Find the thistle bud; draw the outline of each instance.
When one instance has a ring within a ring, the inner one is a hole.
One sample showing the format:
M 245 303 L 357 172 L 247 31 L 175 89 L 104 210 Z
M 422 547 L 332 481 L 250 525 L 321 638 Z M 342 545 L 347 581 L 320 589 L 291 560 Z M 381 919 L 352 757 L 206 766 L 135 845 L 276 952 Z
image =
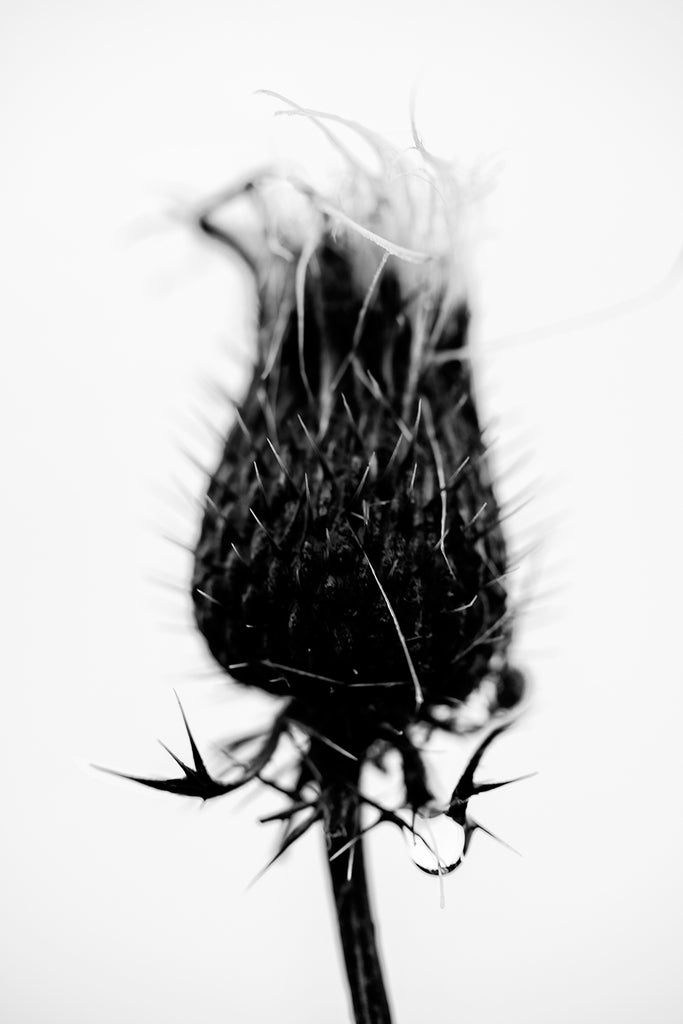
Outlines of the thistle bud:
M 415 723 L 458 731 L 460 710 L 473 693 L 488 686 L 488 712 L 512 705 L 519 696 L 521 677 L 507 666 L 512 617 L 503 578 L 509 565 L 466 356 L 470 314 L 454 254 L 442 244 L 449 230 L 417 226 L 395 196 L 373 180 L 354 192 L 354 218 L 338 211 L 309 188 L 293 185 L 307 216 L 278 224 L 277 245 L 263 243 L 253 260 L 259 306 L 258 348 L 253 377 L 210 483 L 196 553 L 192 590 L 197 624 L 217 662 L 237 681 L 288 699 L 288 716 L 311 736 L 311 756 L 320 773 L 334 772 L 329 750 L 341 749 L 360 761 L 380 746 L 395 746 L 402 755 L 408 804 L 416 811 L 431 799 L 423 767 L 409 736 Z M 395 241 L 397 235 L 409 238 L 411 247 Z M 267 206 L 265 187 L 258 198 Z
M 283 820 L 286 829 L 271 864 L 320 820 L 323 826 L 342 945 L 357 1024 L 390 1024 L 364 870 L 362 835 L 382 823 L 390 823 L 420 842 L 433 859 L 421 869 L 438 876 L 458 868 L 479 825 L 468 813 L 469 799 L 508 782 L 476 783 L 475 772 L 489 744 L 510 722 L 499 724 L 478 745 L 445 807 L 436 807 L 415 730 L 464 732 L 473 725 L 467 706 L 478 698 L 481 726 L 498 711 L 509 711 L 522 696 L 523 676 L 508 665 L 513 611 L 504 585 L 509 563 L 474 395 L 468 353 L 470 313 L 455 241 L 458 229 L 457 189 L 446 168 L 427 153 L 414 133 L 422 172 L 395 173 L 399 155 L 365 129 L 346 123 L 374 146 L 383 169 L 379 176 L 357 168 L 341 209 L 300 181 L 287 180 L 289 206 L 277 206 L 269 174 L 246 185 L 261 222 L 256 245 L 226 232 L 207 208 L 199 219 L 202 230 L 239 253 L 253 271 L 258 302 L 258 340 L 253 375 L 209 485 L 195 555 L 192 590 L 196 622 L 215 660 L 234 680 L 282 699 L 272 725 L 263 735 L 242 737 L 222 748 L 229 762 L 226 780 L 211 777 L 186 723 L 193 763 L 178 762 L 184 777 L 159 780 L 125 776 L 150 787 L 207 800 L 258 779 L 290 800 L 263 821 Z M 375 802 L 360 786 L 364 763 L 382 764 L 390 749 L 400 756 L 405 793 L 403 805 L 392 809 Z M 423 835 L 419 826 L 435 814 L 463 835 L 461 854 L 449 864 Z M 294 778 L 275 773 L 273 758 L 286 738 L 297 755 Z M 429 191 L 426 206 L 416 196 L 417 180 Z M 326 115 L 295 109 L 320 125 Z M 361 809 L 371 808 L 375 820 L 364 825 Z

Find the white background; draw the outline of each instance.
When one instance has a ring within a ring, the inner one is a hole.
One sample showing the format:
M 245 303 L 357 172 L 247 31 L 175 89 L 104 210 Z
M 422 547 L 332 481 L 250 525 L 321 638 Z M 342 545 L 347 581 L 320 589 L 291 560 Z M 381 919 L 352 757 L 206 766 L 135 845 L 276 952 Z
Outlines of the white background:
M 183 584 L 188 559 L 159 538 L 167 532 L 191 541 L 198 517 L 173 480 L 200 494 L 200 481 L 179 450 L 216 457 L 196 409 L 221 426 L 229 413 L 206 390 L 216 380 L 237 391 L 249 349 L 248 283 L 239 271 L 166 215 L 279 151 L 317 160 L 322 147 L 313 127 L 273 118 L 275 104 L 251 93 L 261 87 L 277 89 L 306 104 L 352 116 L 406 144 L 410 86 L 418 84 L 418 114 L 427 145 L 467 166 L 493 159 L 500 169 L 474 251 L 483 402 L 500 440 L 500 465 L 530 451 L 538 503 L 511 524 L 511 539 L 547 538 L 535 579 L 542 600 L 521 625 L 518 659 L 535 682 L 530 711 L 487 757 L 484 775 L 539 769 L 536 780 L 481 798 L 480 817 L 525 852 L 521 860 L 485 838 L 476 838 L 467 864 L 448 881 L 443 912 L 434 881 L 414 870 L 398 835 L 376 833 L 370 851 L 384 955 L 397 1024 L 608 1024 L 673 1024 L 683 1019 L 681 747 L 680 603 L 682 494 L 679 480 L 682 284 L 623 316 L 515 340 L 515 334 L 639 295 L 664 278 L 683 242 L 683 9 L 673 1 L 611 3 L 322 3 L 36 2 L 0 4 L 2 299 L 0 303 L 3 515 L 2 878 L 6 892 L 2 931 L 0 1016 L 10 1024 L 344 1023 L 348 1018 L 318 837 L 313 835 L 248 893 L 244 888 L 272 851 L 274 833 L 254 821 L 274 800 L 230 798 L 204 809 L 100 775 L 89 761 L 155 775 L 173 766 L 154 738 L 187 753 L 172 688 L 180 691 L 200 740 L 240 731 L 249 701 L 206 673 L 210 664 L 190 627 L 186 599 L 154 587 L 152 575 Z

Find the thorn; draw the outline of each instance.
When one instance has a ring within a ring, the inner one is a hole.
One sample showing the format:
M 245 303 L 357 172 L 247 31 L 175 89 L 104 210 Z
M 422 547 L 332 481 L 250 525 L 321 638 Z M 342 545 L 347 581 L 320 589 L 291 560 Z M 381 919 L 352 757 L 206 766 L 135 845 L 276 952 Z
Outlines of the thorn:
M 451 475 L 446 483 L 447 492 L 451 490 L 463 471 L 467 466 L 472 458 L 468 455 L 459 465 Z
M 289 717 L 289 721 L 310 736 L 314 737 L 332 749 L 353 761 L 357 762 L 358 758 L 347 750 L 339 745 L 311 726 L 296 719 Z
M 271 668 L 286 674 L 291 674 L 313 680 L 320 681 L 333 686 L 345 686 L 349 685 L 342 680 L 329 677 L 269 660 L 270 659 L 255 659 L 257 660 L 234 663 L 227 666 L 228 670 L 247 668 L 257 665 L 261 665 L 266 667 Z
M 194 587 L 194 593 L 198 594 L 210 602 L 210 603 L 219 607 L 223 607 L 222 603 L 210 595 L 205 591 L 198 587 Z
M 253 466 L 258 485 L 260 488 L 267 508 L 271 507 L 270 506 L 267 493 L 258 467 L 257 461 L 253 460 Z
M 463 526 L 463 530 L 467 530 L 473 526 L 475 522 L 479 519 L 486 509 L 489 502 L 484 501 L 469 521 Z
M 251 448 L 254 448 L 253 437 L 247 426 L 239 410 L 236 407 L 234 411 L 236 421 L 242 432 L 247 442 Z
M 241 785 L 243 780 L 228 784 L 219 783 L 211 777 L 207 770 L 190 729 L 181 703 L 177 693 L 175 693 L 188 737 L 193 758 L 194 768 L 183 763 L 165 744 L 161 744 L 183 771 L 184 779 L 151 779 L 121 772 L 95 765 L 92 766 L 105 772 L 140 784 L 152 788 L 176 794 L 197 797 L 206 800 L 229 792 Z
M 266 437 L 266 441 L 279 466 L 296 495 L 299 496 L 299 490 L 295 484 L 280 455 L 269 437 Z
M 454 790 L 451 799 L 451 804 L 457 801 L 468 801 L 474 793 L 474 775 L 484 753 L 493 740 L 512 725 L 513 721 L 508 721 L 493 729 L 482 741 L 474 752 Z
M 344 393 L 342 391 L 341 397 L 345 412 L 359 444 L 367 456 L 367 450 L 365 445 L 365 441 L 354 418 Z
M 195 770 L 207 772 L 202 758 L 189 726 L 188 721 L 177 691 L 173 690 L 178 704 L 189 741 L 194 762 Z
M 372 463 L 375 458 L 375 453 L 374 450 L 363 473 L 360 481 L 351 498 L 348 503 L 347 508 L 351 507 L 360 495 L 366 482 L 368 476 L 371 470 Z
M 170 749 L 161 739 L 157 740 L 164 750 L 165 750 L 181 769 L 187 777 L 190 777 L 192 773 L 192 769 L 190 768 L 176 755 Z
M 534 777 L 539 773 L 535 771 L 511 779 L 498 782 L 475 784 L 473 795 L 478 795 L 495 790 L 508 785 Z
M 248 566 L 249 563 L 240 552 L 234 542 L 231 542 L 230 546 L 238 558 L 243 564 Z
M 404 440 L 403 434 L 400 434 L 384 470 L 383 477 L 387 477 L 390 472 L 393 465 L 397 458 L 401 445 Z
M 247 889 L 251 889 L 264 875 L 286 851 L 292 845 L 307 832 L 310 827 L 322 817 L 322 810 L 317 809 L 310 817 L 290 831 L 281 843 L 276 853 L 268 862 L 254 877 L 248 884 Z
M 250 506 L 249 511 L 259 527 L 261 528 L 270 542 L 278 553 L 281 553 L 281 548 L 275 540 L 251 507 Z
M 311 447 L 328 477 L 334 482 L 335 478 L 334 473 L 328 461 L 321 451 L 308 430 L 300 414 L 297 414 L 297 418 Z
M 264 824 L 275 821 L 288 819 L 302 811 L 316 806 L 316 801 L 300 801 L 280 811 L 263 816 L 258 819 L 259 823 Z
M 413 683 L 415 698 L 415 706 L 417 711 L 424 702 L 424 694 L 403 633 L 392 605 L 363 546 L 357 536 L 353 534 L 374 579 L 391 617 L 403 651 Z
M 353 850 L 356 844 L 361 840 L 363 836 L 367 834 L 384 821 L 384 817 L 380 814 L 376 821 L 370 825 L 365 827 L 358 831 L 355 835 L 332 854 L 329 858 L 330 864 L 341 856 L 348 850 Z
M 257 399 L 259 402 L 265 423 L 268 431 L 275 439 L 278 442 L 277 424 L 274 411 L 268 392 L 265 387 L 259 387 L 256 393 Z
M 521 857 L 522 855 L 520 851 L 515 848 L 510 844 L 478 822 L 470 818 L 469 823 L 471 827 L 471 831 L 480 830 L 517 855 Z

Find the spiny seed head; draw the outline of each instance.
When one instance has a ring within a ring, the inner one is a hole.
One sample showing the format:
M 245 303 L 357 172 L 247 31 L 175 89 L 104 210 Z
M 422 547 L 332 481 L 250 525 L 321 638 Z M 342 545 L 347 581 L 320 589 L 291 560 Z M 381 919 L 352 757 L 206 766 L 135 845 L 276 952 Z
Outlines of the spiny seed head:
M 272 181 L 261 179 L 248 185 L 263 218 L 263 234 L 252 258 L 259 304 L 258 347 L 252 380 L 210 483 L 196 553 L 192 589 L 197 624 L 217 662 L 237 681 L 289 699 L 286 715 L 311 737 L 309 756 L 324 785 L 337 771 L 336 747 L 361 761 L 390 745 L 402 755 L 408 803 L 418 809 L 430 799 L 424 768 L 409 735 L 414 724 L 460 730 L 459 710 L 471 695 L 487 687 L 489 713 L 512 706 L 521 694 L 521 676 L 508 666 L 512 613 L 503 578 L 509 566 L 466 357 L 470 314 L 453 243 L 456 221 L 453 183 L 438 165 L 427 163 L 432 191 L 430 214 L 417 207 L 410 179 L 398 187 L 377 176 L 355 177 L 346 215 L 300 183 L 289 187 L 300 208 L 294 219 L 274 212 Z
M 344 122 L 371 144 L 380 160 L 380 175 L 356 168 L 341 210 L 300 182 L 263 175 L 245 185 L 258 215 L 257 243 L 232 235 L 215 222 L 216 203 L 199 217 L 200 228 L 244 257 L 254 274 L 260 313 L 254 373 L 208 487 L 191 585 L 197 624 L 217 662 L 237 681 L 285 699 L 265 732 L 237 738 L 223 746 L 228 776 L 218 780 L 209 773 L 187 723 L 192 764 L 172 755 L 183 775 L 179 778 L 125 777 L 152 788 L 208 800 L 258 780 L 290 799 L 288 806 L 262 820 L 283 820 L 287 828 L 271 864 L 316 823 L 322 821 L 333 862 L 345 853 L 351 873 L 355 843 L 380 823 L 394 824 L 434 857 L 433 875 L 458 868 L 479 825 L 468 814 L 469 799 L 509 783 L 478 783 L 474 775 L 489 744 L 511 723 L 509 719 L 488 732 L 471 757 L 446 806 L 435 807 L 416 731 L 467 731 L 474 697 L 483 713 L 476 725 L 514 706 L 523 694 L 523 677 L 507 663 L 514 613 L 505 586 L 507 553 L 474 397 L 467 353 L 470 315 L 459 258 L 459 195 L 448 168 L 428 154 L 413 131 L 421 169 L 401 170 L 401 155 L 363 127 Z M 406 798 L 396 810 L 378 804 L 360 788 L 360 771 L 368 760 L 382 767 L 391 749 L 400 756 Z M 462 856 L 447 864 L 415 824 L 439 813 L 464 830 Z M 297 753 L 293 772 L 277 772 L 277 756 L 283 741 Z M 372 808 L 376 820 L 363 827 L 360 808 Z M 326 116 L 294 108 L 318 124 Z

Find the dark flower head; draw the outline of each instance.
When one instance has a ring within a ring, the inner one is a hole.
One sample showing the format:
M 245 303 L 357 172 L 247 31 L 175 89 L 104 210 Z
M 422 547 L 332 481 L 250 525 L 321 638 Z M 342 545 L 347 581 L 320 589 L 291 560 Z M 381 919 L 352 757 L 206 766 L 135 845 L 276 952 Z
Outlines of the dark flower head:
M 374 146 L 383 167 L 380 175 L 356 171 L 340 210 L 303 183 L 263 174 L 245 186 L 257 216 L 256 240 L 235 237 L 217 222 L 216 213 L 227 197 L 203 211 L 200 228 L 238 253 L 253 271 L 258 299 L 258 342 L 251 383 L 235 417 L 209 485 L 195 556 L 192 589 L 196 621 L 216 661 L 235 680 L 283 699 L 268 733 L 227 744 L 231 781 L 212 779 L 190 734 L 193 766 L 180 762 L 183 779 L 135 781 L 208 800 L 259 778 L 291 799 L 278 817 L 289 824 L 276 858 L 317 820 L 323 821 L 333 861 L 363 835 L 358 811 L 363 804 L 380 812 L 373 825 L 389 822 L 425 841 L 412 821 L 370 799 L 360 788 L 360 771 L 368 760 L 380 765 L 390 749 L 401 755 L 406 809 L 429 818 L 434 812 L 431 788 L 416 736 L 440 729 L 462 733 L 473 726 L 472 703 L 479 705 L 478 727 L 522 697 L 523 677 L 507 663 L 514 612 L 506 590 L 507 552 L 474 396 L 468 354 L 470 311 L 458 256 L 459 196 L 449 172 L 414 139 L 422 160 L 420 171 L 396 175 L 397 157 L 376 137 L 353 125 Z M 443 813 L 465 830 L 465 853 L 477 824 L 467 815 L 469 797 L 504 783 L 477 784 L 473 774 L 485 749 L 504 726 L 498 725 L 477 749 Z M 287 736 L 298 754 L 294 781 L 285 786 L 273 767 L 273 756 Z M 259 738 L 257 751 L 245 760 L 242 753 Z M 458 865 L 446 865 L 436 856 L 438 874 Z
M 431 798 L 423 767 L 409 736 L 416 722 L 458 731 L 462 706 L 476 692 L 485 692 L 489 714 L 514 704 L 521 694 L 521 676 L 507 665 L 512 617 L 504 580 L 508 562 L 466 355 L 470 314 L 453 254 L 448 251 L 449 225 L 418 227 L 394 195 L 368 182 L 356 197 L 353 221 L 301 184 L 293 187 L 307 215 L 265 239 L 253 259 L 259 303 L 258 347 L 253 378 L 208 489 L 205 514 L 196 551 L 193 587 L 196 621 L 215 659 L 235 680 L 289 699 L 288 716 L 311 735 L 311 758 L 320 771 L 328 770 L 332 744 L 361 760 L 384 745 L 396 746 L 403 756 L 409 803 L 417 810 Z M 424 249 L 386 241 L 391 229 L 408 238 L 411 228 Z M 248 187 L 267 206 L 267 185 L 262 180 Z

